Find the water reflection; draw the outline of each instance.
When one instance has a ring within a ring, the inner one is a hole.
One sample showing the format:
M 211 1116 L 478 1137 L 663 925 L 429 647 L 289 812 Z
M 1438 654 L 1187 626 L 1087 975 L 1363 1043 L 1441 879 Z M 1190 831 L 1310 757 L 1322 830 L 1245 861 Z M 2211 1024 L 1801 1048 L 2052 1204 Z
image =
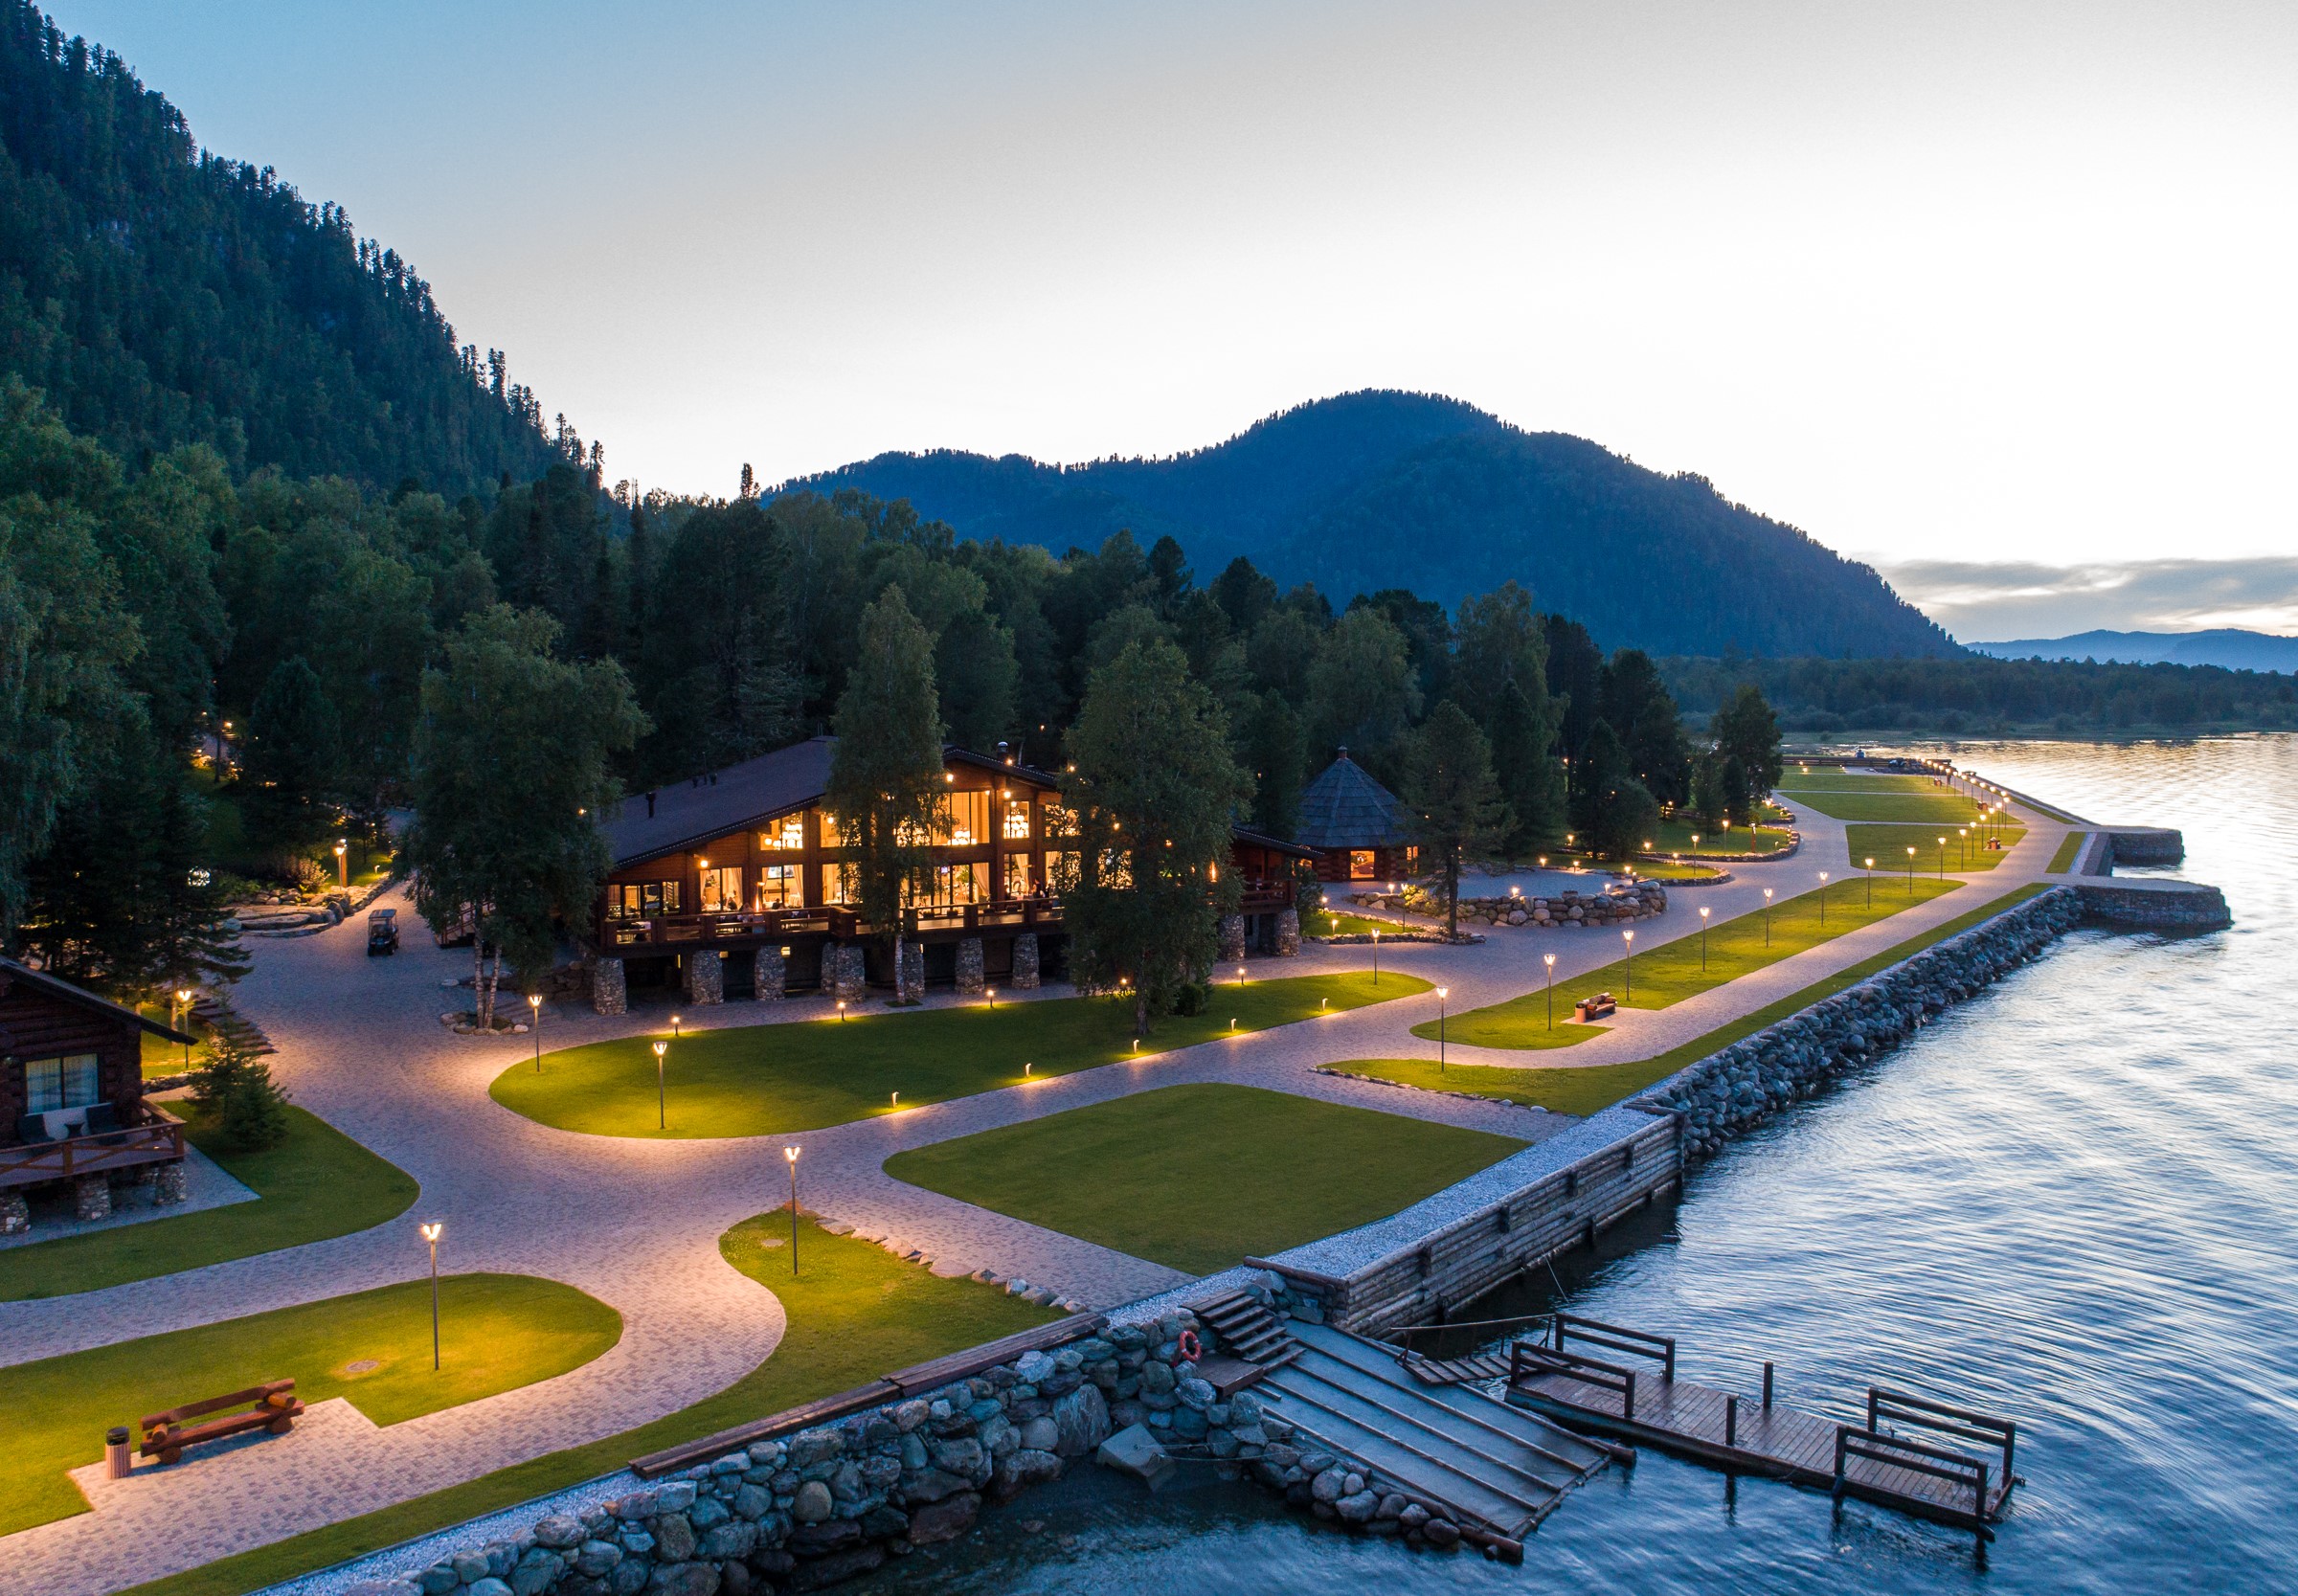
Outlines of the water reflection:
M 1521 1570 L 1355 1540 L 1293 1517 L 1250 1488 L 1199 1479 L 1155 1497 L 1090 1471 L 986 1518 L 965 1542 L 888 1567 L 877 1585 L 951 1592 L 1230 1591 L 1379 1586 L 1400 1592 L 1615 1588 L 1656 1592 L 2269 1590 L 2298 1588 L 2298 1083 L 2283 1016 L 2298 949 L 2298 738 L 2276 736 L 2130 746 L 1954 744 L 1955 758 L 2101 820 L 2178 825 L 2187 833 L 2189 873 L 2225 889 L 2236 929 L 2187 940 L 2083 932 L 1830 1095 L 1798 1107 L 1706 1167 L 1641 1246 L 1559 1281 L 1576 1311 L 1680 1337 L 1685 1373 L 1752 1393 L 1766 1358 L 1779 1363 L 1782 1401 L 1852 1419 L 1871 1381 L 1949 1392 L 2021 1420 L 2021 1486 L 1985 1574 L 1972 1567 L 1967 1536 L 1856 1505 L 1833 1522 L 1825 1497 L 1765 1481 L 1740 1482 L 1654 1455 L 1580 1492 L 1533 1538 Z M 1545 1305 L 1529 1288 L 1516 1312 Z

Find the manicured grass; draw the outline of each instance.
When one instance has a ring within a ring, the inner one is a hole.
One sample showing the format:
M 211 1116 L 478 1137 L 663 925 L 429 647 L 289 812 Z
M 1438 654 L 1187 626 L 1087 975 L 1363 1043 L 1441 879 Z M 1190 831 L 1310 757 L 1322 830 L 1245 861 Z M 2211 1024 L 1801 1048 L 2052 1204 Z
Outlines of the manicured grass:
M 1978 817 L 1977 805 L 1964 796 L 1941 788 L 1926 792 L 1879 793 L 1854 792 L 1799 792 L 1794 800 L 1804 807 L 1842 820 L 1952 825 L 1972 823 Z
M 1858 823 L 1845 827 L 1849 859 L 1854 863 L 1871 857 L 1877 860 L 1878 875 L 1896 874 L 1904 878 L 1907 846 L 1916 846 L 1916 872 L 1938 871 L 1943 855 L 1938 839 L 1945 836 L 1944 865 L 1948 873 L 1992 870 L 2025 835 L 2024 827 L 1997 826 L 1987 829 L 1985 836 L 2002 842 L 2004 851 L 1991 851 L 1982 845 L 1981 834 L 1974 829 L 1969 840 L 1958 839 L 1956 827 Z
M 1204 1274 L 1384 1217 L 1521 1149 L 1513 1138 L 1242 1086 L 1189 1085 L 1160 1089 L 898 1154 L 884 1165 L 896 1179 L 1191 1273 Z
M 305 1404 L 344 1396 L 377 1425 L 386 1426 L 545 1380 L 589 1362 L 619 1341 L 622 1322 L 617 1311 L 566 1285 L 524 1275 L 464 1274 L 440 1280 L 441 1369 L 432 1369 L 431 1287 L 428 1278 L 0 1369 L 0 1410 L 8 1413 L 8 1446 L 0 1454 L 0 1535 L 87 1510 L 66 1470 L 101 1460 L 106 1427 L 135 1424 L 141 1415 L 289 1377 Z M 371 1360 L 377 1366 L 353 1374 L 349 1365 Z
M 1697 850 L 1701 856 L 1771 852 L 1789 845 L 1789 831 L 1779 826 L 1760 825 L 1752 828 L 1736 825 L 1727 830 L 1690 820 L 1667 819 L 1660 821 L 1653 833 L 1651 853 L 1664 857 L 1671 853 L 1690 853 L 1694 851 L 1693 835 L 1699 836 Z
M 2087 838 L 2087 831 L 2075 831 L 2065 835 L 2055 853 L 2047 869 L 2052 873 L 2065 873 L 2073 868 Z
M 1345 934 L 1368 934 L 1375 930 L 1387 933 L 1397 929 L 1394 922 L 1327 910 L 1314 913 L 1304 930 L 1310 934 L 1323 936 Z
M 1819 767 L 1807 772 L 1791 769 L 1784 774 L 1778 785 L 1779 792 L 1920 793 L 1948 791 L 1930 777 L 1906 775 L 1878 774 L 1871 775 L 1852 774 L 1829 767 Z
M 1551 1029 L 1544 988 L 1502 1002 L 1449 1017 L 1444 1031 L 1450 1042 L 1485 1047 L 1534 1048 L 1557 1045 L 1556 1036 L 1590 1030 L 1565 1021 L 1577 998 L 1609 989 L 1625 1007 L 1663 1008 L 1962 886 L 1925 877 L 1887 879 L 1879 874 L 1870 899 L 1865 883 L 1855 879 L 1828 885 L 1822 922 L 1822 888 L 1776 903 L 1770 910 L 1769 934 L 1760 910 L 1710 926 L 1703 952 L 1698 932 L 1635 954 L 1632 979 L 1626 959 L 1612 962 L 1556 990 L 1557 1022 Z M 1439 1027 L 1433 1020 L 1413 1026 L 1413 1035 L 1434 1041 Z
M 214 1126 L 187 1101 L 172 1100 L 169 1109 L 187 1119 L 189 1139 L 258 1194 L 258 1200 L 0 1250 L 0 1301 L 62 1295 L 145 1279 L 363 1230 L 395 1218 L 413 1203 L 419 1188 L 412 1178 L 304 1110 L 288 1108 L 289 1134 L 280 1146 L 253 1154 L 223 1149 Z
M 1723 872 L 1710 865 L 1648 858 L 1637 863 L 1635 872 L 1638 877 L 1665 882 L 1679 881 L 1712 880 Z
M 670 1045 L 666 1064 L 667 1124 L 659 1125 L 653 1037 L 635 1037 L 546 1053 L 539 1075 L 529 1061 L 507 1068 L 489 1089 L 497 1102 L 543 1124 L 588 1134 L 666 1138 L 744 1136 L 818 1128 L 892 1112 L 894 1091 L 905 1109 L 1016 1085 L 1025 1077 L 1062 1074 L 1202 1043 L 1237 1031 L 1248 1032 L 1425 992 L 1430 982 L 1392 971 L 1303 977 L 1217 984 L 1203 1015 L 1163 1019 L 1135 1052 L 1131 1003 L 1120 998 L 1049 1000 L 898 1013 L 868 1011 L 849 1020 L 732 1027 L 689 1033 Z
M 134 1588 L 138 1596 L 236 1596 L 612 1472 L 637 1457 L 862 1384 L 880 1375 L 1054 1320 L 1061 1315 L 969 1279 L 942 1280 L 868 1244 L 831 1235 L 801 1221 L 800 1274 L 793 1279 L 785 1247 L 790 1219 L 786 1208 L 738 1224 L 719 1240 L 721 1254 L 734 1268 L 771 1289 L 788 1315 L 785 1336 L 771 1358 L 741 1380 L 705 1401 L 623 1434 L 560 1451 Z
M 1749 1014 L 1650 1059 L 1579 1068 L 1508 1068 L 1453 1065 L 1440 1077 L 1433 1061 L 1371 1059 L 1336 1062 L 1334 1069 L 1397 1081 L 1409 1086 L 1462 1092 L 1579 1116 L 1590 1114 L 1634 1094 L 1690 1064 L 1846 989 L 1894 964 L 2037 895 L 2046 888 L 2031 884 Z

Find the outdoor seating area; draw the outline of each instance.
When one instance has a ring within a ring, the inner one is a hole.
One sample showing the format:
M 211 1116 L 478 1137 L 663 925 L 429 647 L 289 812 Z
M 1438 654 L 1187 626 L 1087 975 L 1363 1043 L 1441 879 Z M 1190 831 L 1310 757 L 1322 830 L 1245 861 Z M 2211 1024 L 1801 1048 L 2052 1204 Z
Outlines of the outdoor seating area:
M 294 1420 L 304 1412 L 304 1405 L 295 1394 L 295 1380 L 284 1379 L 145 1416 L 139 1423 L 144 1435 L 138 1450 L 166 1466 L 179 1461 L 186 1448 L 262 1429 L 276 1436 L 290 1432 Z
M 112 1172 L 143 1164 L 183 1159 L 185 1148 L 182 1121 L 155 1104 L 142 1104 L 124 1113 L 108 1102 L 21 1116 L 16 1125 L 19 1145 L 0 1148 L 0 1187 L 20 1186 Z
M 1582 1023 L 1588 1023 L 1611 1016 L 1616 1011 L 1617 1004 L 1612 993 L 1606 991 L 1579 1000 L 1575 1004 L 1575 1019 Z

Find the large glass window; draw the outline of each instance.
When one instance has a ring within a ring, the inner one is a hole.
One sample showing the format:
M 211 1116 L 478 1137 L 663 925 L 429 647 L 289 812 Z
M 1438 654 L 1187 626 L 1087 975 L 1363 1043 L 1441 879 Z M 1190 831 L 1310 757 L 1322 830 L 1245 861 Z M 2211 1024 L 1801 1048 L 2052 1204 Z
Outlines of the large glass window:
M 764 851 L 799 851 L 803 849 L 803 818 L 801 814 L 785 817 L 770 823 L 767 828 L 757 834 L 757 846 Z
M 28 1061 L 26 1068 L 28 1094 L 27 1113 L 35 1113 L 88 1106 L 98 1101 L 99 1056 L 91 1053 Z
M 759 910 L 803 907 L 802 876 L 800 866 L 794 865 L 766 865 L 759 868 L 754 895 L 753 909 Z
M 930 841 L 938 845 L 965 847 L 985 845 L 990 840 L 990 793 L 985 790 L 954 792 L 944 795 L 936 826 Z
M 1073 851 L 1048 851 L 1046 855 L 1046 885 L 1048 890 L 1058 895 L 1074 888 L 1078 881 L 1081 865 L 1080 855 Z
M 1049 803 L 1045 806 L 1044 819 L 1045 835 L 1048 837 L 1073 837 L 1078 835 L 1078 820 L 1074 811 L 1059 804 Z
M 1366 849 L 1350 850 L 1349 859 L 1349 875 L 1352 880 L 1368 880 L 1374 878 L 1376 871 L 1376 858 L 1374 850 Z
M 1009 799 L 1003 803 L 1003 836 L 1006 841 L 1027 841 L 1031 836 L 1030 820 L 1031 804 L 1025 799 Z
M 613 884 L 608 888 L 610 917 L 628 919 L 650 919 L 665 912 L 674 913 L 679 911 L 681 885 L 678 881 Z
M 905 894 L 910 907 L 955 907 L 984 902 L 988 899 L 989 866 L 986 860 L 968 864 L 942 865 L 933 867 L 921 888 L 913 885 Z
M 829 863 L 822 865 L 823 903 L 828 906 L 840 906 L 852 904 L 858 894 L 857 866 L 851 864 Z
M 824 809 L 820 811 L 821 845 L 825 848 L 835 848 L 847 845 L 847 841 L 840 821 L 830 811 Z
M 701 906 L 704 912 L 714 913 L 740 912 L 742 906 L 742 869 L 738 866 L 719 866 L 701 869 L 699 883 Z
M 1010 853 L 1003 857 L 1003 896 L 1008 900 L 1025 898 L 1029 895 L 1031 884 L 1028 855 L 1023 853 Z

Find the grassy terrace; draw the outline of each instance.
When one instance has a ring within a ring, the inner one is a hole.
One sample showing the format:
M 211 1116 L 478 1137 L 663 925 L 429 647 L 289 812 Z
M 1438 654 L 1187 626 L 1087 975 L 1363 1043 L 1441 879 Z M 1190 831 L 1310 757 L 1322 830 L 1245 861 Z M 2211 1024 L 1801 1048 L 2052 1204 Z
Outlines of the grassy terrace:
M 1647 856 L 1635 865 L 1636 876 L 1663 882 L 1711 880 L 1723 873 L 1711 865 L 1676 862 L 1666 859 Z
M 1712 925 L 1706 933 L 1704 957 L 1699 932 L 1635 954 L 1632 982 L 1627 959 L 1615 961 L 1555 989 L 1556 1023 L 1550 1025 L 1548 993 L 1543 988 L 1498 1004 L 1451 1016 L 1444 1028 L 1449 1042 L 1486 1047 L 1525 1049 L 1569 1045 L 1606 1028 L 1570 1023 L 1571 1004 L 1577 998 L 1609 989 L 1628 1008 L 1663 1008 L 1954 889 L 1963 884 L 1924 877 L 1884 879 L 1879 874 L 1870 896 L 1867 884 L 1855 878 L 1779 902 L 1770 910 L 1769 936 L 1762 910 Z M 1413 1026 L 1413 1035 L 1434 1042 L 1439 1031 L 1436 1021 Z
M 1690 853 L 1694 851 L 1693 835 L 1698 834 L 1697 851 L 1702 856 L 1770 852 L 1786 846 L 1791 839 L 1786 828 L 1765 824 L 1751 828 L 1735 825 L 1727 831 L 1688 820 L 1669 819 L 1661 820 L 1653 833 L 1650 853 L 1663 857 L 1671 853 Z
M 280 1146 L 259 1153 L 231 1152 L 220 1146 L 213 1121 L 201 1118 L 189 1102 L 170 1102 L 171 1110 L 187 1117 L 189 1139 L 259 1195 L 259 1200 L 0 1250 L 0 1301 L 63 1295 L 145 1279 L 363 1230 L 400 1215 L 414 1203 L 419 1187 L 412 1178 L 301 1108 L 288 1107 L 289 1134 Z
M 1930 793 L 1944 791 L 1931 777 L 1918 776 L 1886 774 L 1858 775 L 1828 767 L 1814 769 L 1791 769 L 1784 774 L 1778 785 L 1779 792 Z
M 1337 1070 L 1393 1081 L 1407 1086 L 1461 1092 L 1583 1117 L 1633 1095 L 1688 1065 L 1854 985 L 1863 979 L 2046 889 L 2029 885 L 1749 1014 L 1650 1059 L 1582 1068 L 1524 1068 L 1453 1065 L 1440 1074 L 1434 1060 L 1373 1059 L 1340 1062 L 1329 1067 Z
M 88 1505 L 65 1472 L 101 1459 L 106 1427 L 135 1424 L 141 1415 L 279 1379 L 293 1378 L 305 1404 L 341 1396 L 383 1427 L 545 1380 L 584 1364 L 612 1347 L 621 1335 L 620 1315 L 579 1291 L 555 1282 L 519 1275 L 467 1274 L 441 1278 L 441 1370 L 433 1371 L 429 1281 L 420 1280 L 0 1369 L 0 1410 L 8 1414 L 9 1446 L 0 1457 L 0 1535 L 85 1511 Z
M 1916 846 L 1916 872 L 1938 871 L 1943 861 L 1948 873 L 1992 870 L 2026 834 L 2024 827 L 1999 825 L 1988 829 L 1986 836 L 2002 842 L 2004 851 L 1990 851 L 1982 845 L 1979 833 L 1974 830 L 1968 839 L 1958 837 L 1956 826 L 1859 823 L 1846 826 L 1848 856 L 1856 869 L 1860 859 L 1875 858 L 1879 875 L 1896 873 L 1904 877 L 1907 846 Z M 1944 851 L 1938 842 L 1945 837 Z
M 1114 998 L 1059 999 L 897 1013 L 871 1009 L 849 1019 L 732 1027 L 689 1033 L 669 1045 L 665 1069 L 666 1125 L 659 1125 L 653 1036 L 627 1038 L 547 1053 L 538 1075 L 529 1061 L 507 1068 L 489 1088 L 496 1102 L 541 1123 L 580 1133 L 661 1138 L 744 1136 L 813 1129 L 892 1112 L 895 1091 L 904 1109 L 1017 1085 L 1025 1075 L 1058 1075 L 1206 1042 L 1236 1031 L 1249 1032 L 1424 992 L 1431 983 L 1390 970 L 1376 982 L 1366 972 L 1290 978 L 1216 985 L 1205 1014 L 1168 1017 L 1135 1052 L 1130 1001 Z
M 2089 834 L 2084 830 L 2070 833 L 2062 839 L 2048 866 L 2050 873 L 2062 873 L 2073 869 Z
M 1513 1138 L 1247 1087 L 1188 1084 L 1156 1090 L 894 1155 L 884 1167 L 898 1180 L 1199 1275 L 1386 1216 L 1521 1149 Z
M 944 1280 L 858 1240 L 831 1236 L 805 1221 L 800 1237 L 800 1273 L 793 1279 L 786 1244 L 790 1217 L 786 1208 L 741 1223 L 720 1238 L 720 1254 L 732 1268 L 770 1288 L 789 1316 L 784 1337 L 768 1360 L 716 1396 L 624 1434 L 550 1454 L 420 1497 L 138 1586 L 135 1596 L 235 1596 L 611 1472 L 636 1457 L 856 1386 L 884 1373 L 1051 1321 L 1060 1315 L 968 1279 Z
M 1324 936 L 1350 934 L 1367 934 L 1376 930 L 1388 933 L 1397 929 L 1395 922 L 1374 919 L 1340 911 L 1324 910 L 1313 913 L 1304 928 L 1306 934 Z
M 1978 806 L 1963 795 L 1937 787 L 1924 792 L 1903 791 L 1870 792 L 1862 788 L 1852 791 L 1801 789 L 1791 795 L 1798 805 L 1845 821 L 1900 822 L 1953 826 L 1972 823 L 1978 817 Z

